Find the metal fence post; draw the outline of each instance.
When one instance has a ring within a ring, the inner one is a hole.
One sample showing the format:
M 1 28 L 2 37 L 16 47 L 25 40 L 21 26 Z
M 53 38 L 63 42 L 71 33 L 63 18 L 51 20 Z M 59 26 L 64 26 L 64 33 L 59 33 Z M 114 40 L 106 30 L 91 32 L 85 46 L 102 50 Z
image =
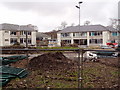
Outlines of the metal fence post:
M 26 51 L 27 63 L 27 70 L 29 67 L 29 61 L 28 54 L 28 50 Z M 27 49 L 28 49 L 28 48 L 27 47 Z
M 25 30 L 26 34 L 26 50 L 27 48 L 26 52 L 27 62 L 27 70 L 28 68 L 29 61 L 28 56 L 28 32 L 26 31 Z
M 80 48 L 78 51 L 78 88 L 80 88 Z
M 80 50 L 79 48 L 78 55 L 78 88 L 81 88 L 82 90 L 83 86 L 83 50 Z
M 80 74 L 81 78 L 81 88 L 83 88 L 83 54 L 84 50 L 81 50 L 81 51 L 80 55 L 81 53 L 80 57 L 81 55 L 80 60 L 80 62 L 81 66 L 80 64 L 81 70 L 80 72 L 82 73 L 80 73 L 81 75 Z

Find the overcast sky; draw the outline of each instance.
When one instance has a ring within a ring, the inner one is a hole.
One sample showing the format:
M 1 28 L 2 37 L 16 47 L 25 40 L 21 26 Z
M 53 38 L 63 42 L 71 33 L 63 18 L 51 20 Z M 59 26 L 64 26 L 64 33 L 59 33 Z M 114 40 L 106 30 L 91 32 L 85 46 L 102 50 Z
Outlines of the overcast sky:
M 74 6 L 78 5 L 79 0 L 0 0 L 0 24 L 3 23 L 8 23 L 22 25 L 32 24 L 38 26 L 39 31 L 42 32 L 46 32 L 51 31 L 58 28 L 64 20 L 68 25 L 69 26 L 73 23 L 76 25 L 78 25 L 79 17 L 78 19 L 79 13 L 79 9 L 78 9 Z M 81 10 L 80 8 L 81 14 L 81 25 L 83 25 L 85 21 L 90 21 L 92 25 L 96 24 L 100 24 L 106 26 L 110 24 L 110 18 L 117 18 L 118 14 L 118 1 L 120 0 L 80 0 L 84 2 L 81 5 Z

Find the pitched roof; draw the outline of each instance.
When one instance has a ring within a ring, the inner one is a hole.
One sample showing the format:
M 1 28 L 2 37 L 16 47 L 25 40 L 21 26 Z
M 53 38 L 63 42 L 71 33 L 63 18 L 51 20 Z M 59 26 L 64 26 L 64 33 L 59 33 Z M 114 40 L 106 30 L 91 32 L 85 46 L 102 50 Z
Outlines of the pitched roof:
M 113 27 L 108 28 L 104 26 L 100 25 L 87 25 L 85 26 L 71 26 L 66 28 L 59 32 L 60 33 L 74 32 L 80 32 L 93 31 L 108 31 L 106 30 L 113 31 L 117 29 L 111 28 Z
M 19 30 L 30 30 L 30 31 L 34 30 L 34 27 L 30 27 L 26 25 L 23 25 L 19 27 Z
M 34 26 L 26 25 L 20 25 L 12 24 L 2 23 L 4 24 L 0 24 L 0 30 L 18 30 L 31 31 L 36 30 Z
M 118 31 L 118 30 L 110 26 L 105 27 L 110 31 Z
M 36 35 L 36 37 L 39 37 L 37 38 L 41 37 L 45 37 L 49 38 L 50 36 L 46 34 L 40 33 L 42 32 L 37 32 Z
M 12 24 L 2 23 L 4 24 L 0 24 L 0 29 L 3 30 L 18 30 L 19 26 L 19 25 Z

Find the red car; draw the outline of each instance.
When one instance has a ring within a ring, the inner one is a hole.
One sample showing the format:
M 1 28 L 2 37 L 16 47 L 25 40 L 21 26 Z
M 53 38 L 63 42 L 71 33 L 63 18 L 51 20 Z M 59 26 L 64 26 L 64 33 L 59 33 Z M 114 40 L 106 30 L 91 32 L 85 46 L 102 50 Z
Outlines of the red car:
M 114 48 L 119 44 L 117 43 L 108 42 L 108 43 L 105 44 L 109 46 L 113 48 Z

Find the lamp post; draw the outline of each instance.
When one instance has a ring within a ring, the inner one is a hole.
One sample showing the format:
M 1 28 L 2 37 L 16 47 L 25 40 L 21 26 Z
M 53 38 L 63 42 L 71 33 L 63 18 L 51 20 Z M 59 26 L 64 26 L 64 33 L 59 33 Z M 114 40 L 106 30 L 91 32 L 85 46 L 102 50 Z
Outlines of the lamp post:
M 75 7 L 79 9 L 79 29 L 80 31 L 80 4 L 84 3 L 82 2 L 77 3 L 79 4 L 79 6 L 77 6 Z M 80 44 L 80 39 L 79 41 L 79 46 Z
M 83 54 L 82 56 L 82 50 L 80 51 L 79 49 L 78 56 L 78 88 L 82 88 L 82 68 L 83 70 L 82 65 L 82 61 L 83 57 L 82 59 Z M 79 29 L 80 31 L 80 4 L 83 2 L 79 2 L 79 4 L 78 2 L 79 6 L 77 6 L 75 7 L 79 9 Z M 80 39 L 79 41 L 79 46 L 80 44 Z M 81 57 L 80 58 L 80 56 L 81 56 Z

